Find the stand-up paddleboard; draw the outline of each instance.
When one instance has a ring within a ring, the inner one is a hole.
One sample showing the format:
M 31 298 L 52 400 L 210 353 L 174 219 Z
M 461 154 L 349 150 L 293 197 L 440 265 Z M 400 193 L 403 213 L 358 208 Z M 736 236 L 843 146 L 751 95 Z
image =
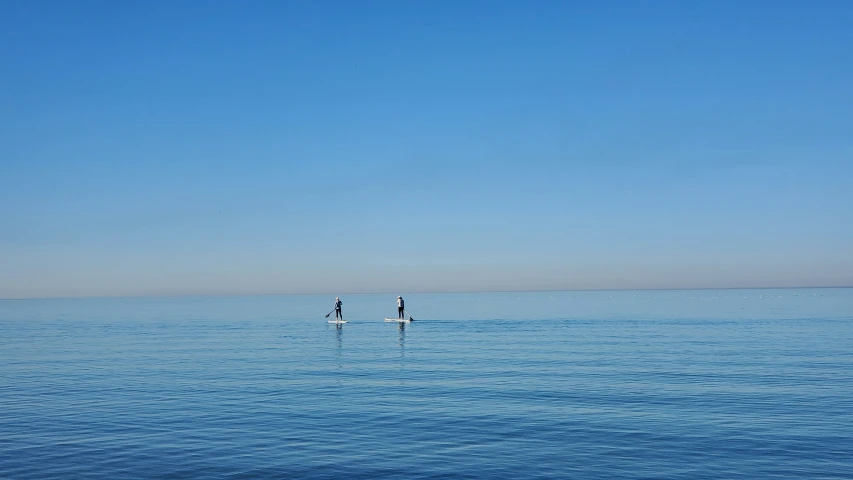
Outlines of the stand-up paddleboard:
M 349 322 L 346 320 L 328 320 L 328 323 L 331 324 L 344 324 Z
M 386 317 L 384 322 L 392 322 L 407 323 L 411 321 L 411 319 L 401 318 L 390 318 Z

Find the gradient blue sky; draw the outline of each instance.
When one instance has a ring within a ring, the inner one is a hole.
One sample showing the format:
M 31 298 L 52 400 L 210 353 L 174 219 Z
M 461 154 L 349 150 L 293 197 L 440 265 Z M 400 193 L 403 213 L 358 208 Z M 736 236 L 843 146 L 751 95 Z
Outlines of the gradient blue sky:
M 0 298 L 103 295 L 435 291 L 538 289 L 658 288 L 853 285 L 853 2 L 718 1 L 522 2 L 270 2 L 0 1 Z

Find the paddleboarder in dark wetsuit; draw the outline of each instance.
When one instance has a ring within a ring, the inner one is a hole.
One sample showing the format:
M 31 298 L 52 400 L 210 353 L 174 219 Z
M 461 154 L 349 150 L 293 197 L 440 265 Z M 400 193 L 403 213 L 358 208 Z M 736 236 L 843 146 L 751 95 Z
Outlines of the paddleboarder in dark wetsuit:
M 404 301 L 401 296 L 398 296 L 397 298 L 398 314 L 398 318 L 404 318 Z
M 340 318 L 340 320 L 343 320 L 342 311 L 342 303 L 339 298 L 336 297 L 335 304 L 335 311 L 336 319 Z

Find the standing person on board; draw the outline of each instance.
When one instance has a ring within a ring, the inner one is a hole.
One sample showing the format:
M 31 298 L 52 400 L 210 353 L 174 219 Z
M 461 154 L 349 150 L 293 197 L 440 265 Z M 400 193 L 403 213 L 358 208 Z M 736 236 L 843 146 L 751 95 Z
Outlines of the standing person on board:
M 401 296 L 398 296 L 397 299 L 398 314 L 398 318 L 404 318 L 404 308 L 405 306 L 404 301 Z
M 335 302 L 335 313 L 336 317 L 334 318 L 338 319 L 343 320 L 342 311 L 342 303 L 338 297 L 336 297 Z

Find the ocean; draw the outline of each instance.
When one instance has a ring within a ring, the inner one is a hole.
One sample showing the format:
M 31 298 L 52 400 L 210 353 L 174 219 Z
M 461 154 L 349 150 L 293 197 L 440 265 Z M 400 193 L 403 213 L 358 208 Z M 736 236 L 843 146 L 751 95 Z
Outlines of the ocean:
M 690 479 L 853 479 L 853 289 L 736 290 L 402 294 L 415 321 L 409 324 L 384 323 L 384 316 L 396 316 L 396 295 L 340 295 L 347 324 L 339 328 L 326 322 L 336 295 L 0 300 L 0 478 L 7 479 L 467 478 Z

